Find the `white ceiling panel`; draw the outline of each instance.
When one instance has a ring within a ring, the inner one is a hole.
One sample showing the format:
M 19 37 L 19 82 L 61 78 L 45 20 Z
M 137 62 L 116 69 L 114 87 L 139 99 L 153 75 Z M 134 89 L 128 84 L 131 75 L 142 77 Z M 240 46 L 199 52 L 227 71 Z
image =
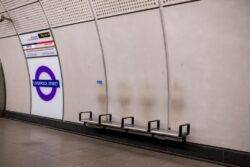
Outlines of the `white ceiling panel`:
M 88 0 L 42 0 L 41 2 L 45 12 L 48 18 L 49 22 L 52 27 L 60 26 L 70 24 L 87 21 L 92 20 L 94 19 L 92 11 L 89 3 Z
M 39 0 L 2 0 L 2 2 L 6 9 L 9 10 L 16 8 L 21 6 L 26 5 L 30 3 L 38 1 Z
M 111 16 L 116 15 L 133 12 L 148 9 L 153 8 L 158 6 L 158 0 L 116 0 L 92 0 L 93 8 L 95 12 L 97 18 L 99 18 Z
M 10 16 L 13 20 L 13 21 L 18 33 L 23 33 L 40 30 L 44 29 L 49 28 L 47 21 L 40 4 L 38 2 L 36 3 L 29 5 L 16 9 L 9 11 Z

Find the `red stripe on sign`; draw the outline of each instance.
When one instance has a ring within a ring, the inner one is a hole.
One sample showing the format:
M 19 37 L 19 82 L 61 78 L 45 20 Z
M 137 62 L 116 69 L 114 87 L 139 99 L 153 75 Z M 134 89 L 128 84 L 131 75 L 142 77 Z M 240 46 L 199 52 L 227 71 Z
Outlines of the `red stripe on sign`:
M 49 40 L 51 41 L 46 41 L 35 43 L 38 44 L 42 44 L 54 42 L 54 40 Z

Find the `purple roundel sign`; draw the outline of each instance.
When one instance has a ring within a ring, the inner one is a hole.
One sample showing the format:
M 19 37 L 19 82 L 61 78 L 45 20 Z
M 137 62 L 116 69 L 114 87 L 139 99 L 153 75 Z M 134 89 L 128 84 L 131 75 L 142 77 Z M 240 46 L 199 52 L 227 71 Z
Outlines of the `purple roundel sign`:
M 45 101 L 49 101 L 53 99 L 56 94 L 57 90 L 60 86 L 59 80 L 57 80 L 52 70 L 49 68 L 45 66 L 40 66 L 37 70 L 35 74 L 35 79 L 33 81 L 33 86 L 36 87 L 36 90 L 40 98 Z M 40 77 L 42 73 L 46 73 L 50 78 L 51 79 L 40 79 Z M 47 94 L 43 93 L 41 89 L 42 88 L 51 88 L 51 91 Z

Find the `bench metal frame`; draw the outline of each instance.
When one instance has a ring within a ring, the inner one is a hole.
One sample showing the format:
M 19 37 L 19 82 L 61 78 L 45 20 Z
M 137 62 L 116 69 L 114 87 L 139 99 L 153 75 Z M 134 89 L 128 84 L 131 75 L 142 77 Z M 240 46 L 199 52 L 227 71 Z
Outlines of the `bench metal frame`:
M 178 141 L 184 142 L 186 141 L 186 137 L 190 134 L 190 124 L 188 123 L 180 125 L 179 126 L 178 132 L 175 132 L 167 129 L 161 129 L 160 126 L 160 120 L 154 120 L 148 121 L 148 125 L 147 127 L 139 128 L 139 127 L 135 125 L 135 119 L 133 116 L 125 117 L 121 118 L 121 123 L 114 122 L 114 124 L 113 125 L 112 118 L 112 114 L 100 114 L 97 119 L 94 119 L 93 116 L 92 111 L 85 111 L 79 113 L 79 120 L 81 123 L 82 121 L 85 126 L 88 124 L 93 124 L 100 127 L 104 128 L 108 127 L 111 128 L 116 128 L 123 130 L 128 133 L 130 131 L 135 132 L 139 132 L 151 135 L 153 137 L 159 138 L 162 139 L 170 139 L 168 138 L 175 139 Z M 85 115 L 89 116 L 83 118 L 84 114 Z M 104 122 L 103 119 L 106 118 Z M 184 127 L 185 128 L 187 129 L 185 131 Z M 126 120 L 128 121 L 126 124 Z

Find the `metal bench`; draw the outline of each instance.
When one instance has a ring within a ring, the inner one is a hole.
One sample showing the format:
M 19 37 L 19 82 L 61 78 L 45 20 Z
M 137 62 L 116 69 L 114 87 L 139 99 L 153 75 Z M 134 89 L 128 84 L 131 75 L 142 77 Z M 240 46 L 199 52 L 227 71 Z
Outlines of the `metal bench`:
M 176 139 L 179 141 L 186 141 L 186 135 L 187 137 L 190 133 L 190 124 L 183 124 L 179 126 L 179 130 L 177 131 L 170 130 L 166 129 L 161 129 L 160 126 L 160 120 L 153 120 L 148 122 L 148 127 L 146 127 L 140 126 L 135 124 L 135 120 L 133 116 L 128 117 L 124 117 L 121 119 L 121 123 L 113 121 L 112 118 L 112 114 L 102 114 L 98 116 L 98 119 L 93 118 L 93 116 L 92 111 L 86 111 L 84 112 L 80 112 L 79 115 L 79 121 L 83 122 L 85 124 L 83 125 L 89 124 L 96 125 L 103 128 L 107 127 L 126 130 L 124 131 L 129 132 L 129 131 L 133 132 L 137 132 L 149 134 L 155 137 L 162 139 L 167 139 L 171 138 L 172 139 Z
M 102 114 L 100 115 L 99 116 L 99 120 L 98 118 L 99 125 L 101 125 L 117 128 L 121 128 L 121 123 L 116 122 L 112 121 L 112 115 L 110 114 Z M 102 119 L 105 118 L 104 120 Z
M 83 111 L 85 112 L 80 112 L 79 115 L 79 121 L 84 123 L 84 124 L 88 123 L 91 124 L 98 124 L 98 119 L 93 118 L 93 116 L 92 111 Z
M 121 122 L 122 126 L 120 126 L 124 129 L 129 130 L 141 132 L 147 132 L 147 129 L 145 127 L 137 125 L 135 125 L 134 117 L 125 117 L 123 118 L 122 119 L 122 124 Z M 129 120 L 130 120 L 130 123 L 127 123 L 124 121 Z
M 148 132 L 155 135 L 164 136 L 173 138 L 177 138 L 185 140 L 186 138 L 190 133 L 190 124 L 184 124 L 179 126 L 179 131 L 175 131 L 166 129 L 161 129 L 160 126 L 160 120 L 152 120 L 154 121 L 149 121 L 148 124 Z M 154 123 L 156 123 L 156 126 L 153 126 Z M 186 129 L 186 130 L 184 129 L 185 127 Z
M 79 121 L 83 122 L 85 124 L 92 124 L 97 125 L 101 126 L 99 125 L 114 127 L 119 127 L 120 129 L 121 125 L 122 124 L 114 122 L 112 120 L 112 115 L 110 114 L 102 114 L 98 116 L 98 119 L 94 118 L 93 117 L 92 111 L 83 111 L 85 112 L 80 112 L 79 115 Z M 104 118 L 106 119 L 103 119 Z

